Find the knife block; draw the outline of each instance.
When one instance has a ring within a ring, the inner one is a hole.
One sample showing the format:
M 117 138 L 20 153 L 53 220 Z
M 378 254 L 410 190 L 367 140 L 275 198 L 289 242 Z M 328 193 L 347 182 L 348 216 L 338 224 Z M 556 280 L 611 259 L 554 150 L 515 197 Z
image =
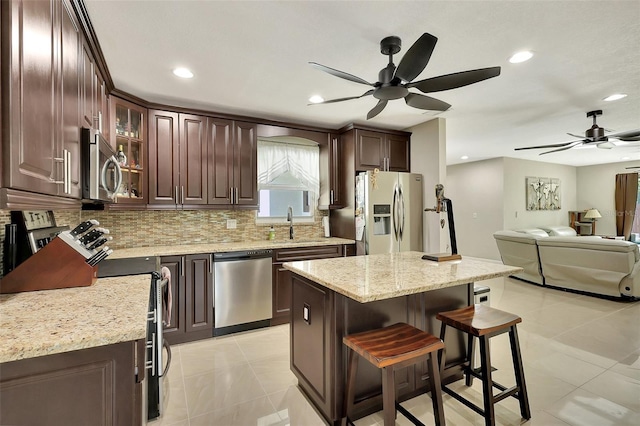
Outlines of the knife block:
M 50 242 L 26 260 L 0 280 L 0 293 L 11 293 L 88 286 L 92 285 L 97 279 L 97 266 L 91 266 L 86 263 L 86 258 L 62 239 L 57 237 Z

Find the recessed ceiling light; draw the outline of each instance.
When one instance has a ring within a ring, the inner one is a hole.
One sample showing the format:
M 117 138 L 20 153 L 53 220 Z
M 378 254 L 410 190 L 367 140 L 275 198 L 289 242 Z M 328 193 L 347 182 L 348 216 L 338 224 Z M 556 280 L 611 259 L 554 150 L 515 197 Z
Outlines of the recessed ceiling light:
M 516 53 L 510 57 L 509 62 L 514 63 L 519 63 L 524 62 L 532 58 L 533 54 L 531 51 L 522 51 Z
M 322 96 L 318 95 L 313 95 L 308 99 L 309 101 L 310 102 L 315 104 L 324 102 L 324 98 Z
M 465 160 L 469 158 L 467 155 L 464 155 L 460 157 L 462 160 Z
M 624 157 L 621 157 L 621 160 L 628 160 L 631 158 L 627 156 Z
M 174 75 L 175 75 L 182 78 L 191 78 L 193 77 L 193 73 L 188 69 L 184 68 L 177 68 L 173 70 Z
M 626 94 L 613 94 L 603 99 L 605 101 L 613 101 L 621 99 L 627 96 Z

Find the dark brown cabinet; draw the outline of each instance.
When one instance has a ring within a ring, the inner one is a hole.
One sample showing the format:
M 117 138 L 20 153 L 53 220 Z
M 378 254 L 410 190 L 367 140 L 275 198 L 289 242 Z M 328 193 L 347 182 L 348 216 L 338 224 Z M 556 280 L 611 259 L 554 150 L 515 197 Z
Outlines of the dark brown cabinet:
M 161 265 L 169 268 L 172 276 L 171 284 L 173 302 L 170 324 L 164 328 L 164 335 L 170 344 L 175 344 L 207 338 L 213 336 L 213 270 L 212 255 L 208 254 L 195 254 L 197 255 L 169 256 L 161 258 Z
M 209 156 L 209 204 L 223 207 L 244 208 L 258 208 L 257 171 L 257 124 L 251 123 L 210 118 L 208 130 L 210 151 Z
M 275 250 L 273 266 L 273 291 L 272 295 L 273 305 L 271 325 L 285 324 L 289 322 L 291 303 L 291 273 L 282 266 L 284 262 L 339 257 L 344 255 L 344 245 L 332 245 L 330 246 L 299 247 L 293 248 L 288 248 Z
M 149 177 L 150 195 L 149 204 L 157 207 L 182 208 L 186 205 L 198 205 L 207 204 L 207 117 L 154 110 L 150 110 L 149 115 Z
M 145 346 L 143 341 L 131 341 L 121 343 L 3 363 L 0 372 L 0 424 L 24 425 L 28 424 L 67 425 L 142 425 L 142 376 L 136 377 L 136 370 L 143 375 L 145 370 L 144 363 Z
M 338 209 L 344 207 L 344 197 L 346 192 L 344 186 L 341 145 L 339 135 L 335 134 L 330 134 L 327 144 L 320 144 L 320 165 L 321 175 L 319 209 Z
M 381 132 L 368 130 L 355 129 L 355 151 L 356 171 L 362 171 L 371 170 L 377 168 L 383 171 L 391 171 L 408 172 L 410 168 L 409 149 L 409 136 Z
M 111 111 L 108 115 L 112 118 L 111 125 L 106 127 L 110 128 L 111 144 L 117 153 L 116 157 L 120 157 L 120 151 L 124 156 L 120 164 L 122 172 L 122 183 L 116 195 L 116 204 L 110 206 L 110 209 L 128 209 L 145 208 L 148 196 L 147 138 L 146 131 L 147 109 L 117 97 L 111 97 L 110 101 L 105 103 L 105 97 L 103 100 L 104 106 L 110 106 Z
M 149 163 L 150 205 L 157 207 L 167 206 L 171 208 L 189 206 L 257 207 L 257 138 L 254 124 L 194 115 L 152 110 L 149 115 Z
M 79 84 L 78 63 L 81 35 L 72 7 L 68 1 L 3 1 L 1 5 L 3 63 L 2 67 L 3 119 L 2 133 L 4 165 L 3 170 L 3 187 L 43 194 L 76 198 L 80 197 L 79 174 Z

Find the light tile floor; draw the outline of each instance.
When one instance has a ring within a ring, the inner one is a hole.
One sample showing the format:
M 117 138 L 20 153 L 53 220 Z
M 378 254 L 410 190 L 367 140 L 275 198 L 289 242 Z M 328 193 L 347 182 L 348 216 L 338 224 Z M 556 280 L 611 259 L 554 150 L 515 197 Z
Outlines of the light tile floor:
M 591 425 L 596 426 L 619 425 L 640 425 L 640 303 L 627 303 L 606 300 L 543 288 L 508 278 L 480 282 L 491 287 L 491 306 L 520 315 L 524 320 L 518 327 L 533 418 L 526 425 Z M 150 426 L 171 425 L 309 426 L 326 424 L 297 388 L 295 376 L 289 370 L 289 326 L 279 326 L 270 328 L 181 345 L 174 345 L 172 364 L 164 387 L 167 394 L 166 410 L 162 419 L 151 422 Z M 506 385 L 514 384 L 507 334 L 491 339 L 492 362 L 498 369 L 494 374 L 495 379 Z M 483 425 L 483 418 L 445 394 L 445 415 L 449 425 Z M 501 425 L 518 425 L 522 423 L 517 400 L 510 398 L 496 405 L 497 423 Z M 426 425 L 433 424 L 431 401 L 427 394 L 402 403 Z M 482 398 L 479 380 L 469 389 L 460 381 L 451 386 L 480 405 Z M 378 412 L 357 421 L 356 426 L 383 425 L 382 413 Z M 405 425 L 411 424 L 399 414 L 396 424 Z

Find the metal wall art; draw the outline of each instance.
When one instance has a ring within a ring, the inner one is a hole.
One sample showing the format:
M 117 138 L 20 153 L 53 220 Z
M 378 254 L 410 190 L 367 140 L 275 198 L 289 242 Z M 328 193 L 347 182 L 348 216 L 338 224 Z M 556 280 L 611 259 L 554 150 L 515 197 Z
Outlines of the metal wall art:
M 526 210 L 561 210 L 561 201 L 560 196 L 561 192 L 560 187 L 560 179 L 554 178 L 530 177 L 526 177 L 526 191 L 527 201 Z

